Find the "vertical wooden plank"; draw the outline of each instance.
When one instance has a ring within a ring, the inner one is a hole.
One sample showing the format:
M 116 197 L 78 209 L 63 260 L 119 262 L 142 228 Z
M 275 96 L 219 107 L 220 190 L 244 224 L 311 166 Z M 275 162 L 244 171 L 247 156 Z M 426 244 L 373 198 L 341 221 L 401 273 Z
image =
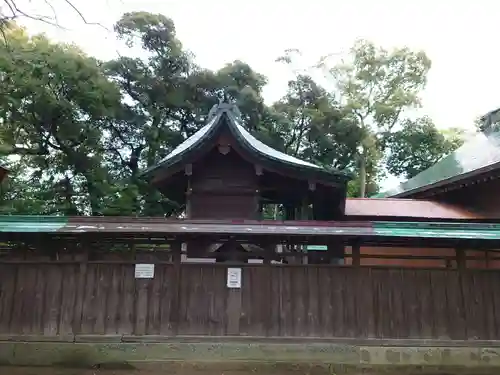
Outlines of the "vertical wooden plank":
M 482 285 L 481 289 L 483 296 L 484 325 L 485 331 L 484 336 L 486 340 L 494 340 L 496 336 L 496 330 L 497 330 L 495 318 L 495 312 L 494 289 L 496 289 L 496 285 L 492 283 L 495 280 L 493 272 L 487 271 L 479 273 Z
M 32 326 L 35 314 L 33 307 L 34 302 L 35 298 L 36 288 L 36 283 L 37 271 L 36 266 L 30 265 L 25 265 L 26 270 L 25 277 L 24 304 L 23 308 L 22 327 L 22 334 L 32 334 Z
M 62 279 L 61 265 L 50 265 L 48 268 L 48 281 L 45 292 L 45 300 L 44 327 L 44 335 L 49 336 L 54 336 L 58 334 L 59 318 L 61 303 Z
M 173 273 L 172 282 L 173 296 L 170 311 L 171 315 L 169 320 L 172 327 L 173 334 L 178 334 L 179 319 L 180 309 L 180 300 L 181 286 L 180 282 L 181 278 L 181 242 L 176 242 L 171 244 L 172 257 L 173 261 Z
M 405 285 L 405 291 L 406 297 L 404 303 L 404 313 L 406 324 L 408 324 L 408 337 L 411 338 L 416 339 L 420 338 L 420 334 L 422 327 L 422 315 L 420 301 L 420 293 L 423 292 L 419 290 L 418 274 L 419 270 L 409 269 L 405 269 L 402 273 L 401 285 Z
M 344 291 L 343 295 L 344 305 L 344 320 L 346 327 L 346 336 L 348 337 L 355 338 L 358 330 L 357 314 L 356 309 L 356 302 L 357 296 L 355 292 L 356 284 L 356 280 L 357 272 L 359 268 L 356 267 L 344 268 L 344 277 L 343 281 L 344 285 Z
M 404 308 L 403 306 L 404 302 L 407 298 L 405 291 L 405 286 L 402 282 L 402 278 L 401 274 L 404 270 L 397 268 L 399 269 L 390 270 L 391 298 L 392 313 L 393 317 L 394 326 L 393 337 L 403 339 L 408 338 L 408 326 L 405 320 L 404 315 Z
M 473 278 L 473 291 L 475 295 L 476 302 L 475 306 L 475 321 L 474 323 L 477 329 L 478 335 L 478 339 L 485 340 L 489 337 L 487 321 L 486 322 L 485 308 L 488 303 L 484 298 L 483 289 L 484 285 L 483 280 L 485 272 L 481 271 L 471 271 Z
M 344 321 L 344 315 L 343 311 L 344 307 L 344 298 L 343 300 L 344 293 L 343 291 L 345 282 L 344 279 L 344 274 L 347 269 L 330 267 L 329 270 L 332 281 L 331 286 L 331 295 L 330 293 L 332 309 L 331 313 L 332 317 L 331 317 L 333 325 L 333 333 L 332 331 L 334 337 L 345 337 L 346 333 Z
M 209 327 L 208 334 L 219 336 L 228 334 L 227 328 L 229 323 L 228 320 L 229 318 L 227 313 L 229 300 L 228 295 L 229 291 L 226 284 L 226 272 L 224 267 L 220 267 L 216 265 L 210 265 L 210 285 L 206 284 L 209 289 L 204 292 L 208 297 L 208 305 L 209 309 L 207 310 L 209 323 Z M 243 275 L 242 288 L 247 288 L 251 285 L 245 284 L 245 278 Z M 246 271 L 242 273 L 245 275 Z
M 227 312 L 228 316 L 227 329 L 227 334 L 231 336 L 232 335 L 239 335 L 240 331 L 240 326 L 241 300 L 241 289 L 231 289 L 228 291 L 228 295 Z
M 420 320 L 421 324 L 421 328 L 420 337 L 429 339 L 434 338 L 434 315 L 433 302 L 432 289 L 433 287 L 431 279 L 431 270 L 416 270 L 417 284 L 420 291 L 419 301 L 420 303 L 421 318 Z
M 95 316 L 95 323 L 92 334 L 105 334 L 105 326 L 107 301 L 107 297 L 109 286 L 109 280 L 112 275 L 110 268 L 107 264 L 96 264 L 96 272 L 95 297 L 94 304 L 95 308 L 94 312 Z
M 474 274 L 470 269 L 461 273 L 464 300 L 466 324 L 467 332 L 467 338 L 470 339 L 476 340 L 481 337 L 480 324 L 481 317 L 478 313 L 478 308 L 479 302 L 477 290 L 474 279 Z
M 121 276 L 123 296 L 120 300 L 120 308 L 118 311 L 118 329 L 120 334 L 132 335 L 134 333 L 135 311 L 135 288 L 134 265 L 123 265 L 121 268 L 122 278 Z
M 172 303 L 172 311 L 174 308 L 177 310 L 172 312 L 171 320 L 175 329 L 175 334 L 182 335 L 190 334 L 188 329 L 185 328 L 189 326 L 187 320 L 187 312 L 189 309 L 189 303 L 190 295 L 193 289 L 190 284 L 190 280 L 186 275 L 189 271 L 187 270 L 188 264 L 181 264 L 180 268 L 177 270 L 174 263 L 174 271 L 175 285 L 176 289 Z
M 77 294 L 77 283 L 78 267 L 72 264 L 62 265 L 62 296 L 60 317 L 59 326 L 59 334 L 64 335 L 73 334 L 73 324 L 74 314 L 75 298 Z
M 161 284 L 162 284 L 165 265 L 157 264 L 155 267 L 155 272 L 154 279 L 150 280 L 148 300 L 148 311 L 146 333 L 149 335 L 159 335 L 161 330 L 160 329 L 160 316 Z
M 269 300 L 267 301 L 269 305 L 267 326 L 267 336 L 276 336 L 280 335 L 283 322 L 283 316 L 282 318 L 283 311 L 281 294 L 282 295 L 281 289 L 285 272 L 291 267 L 285 267 L 271 265 L 267 267 L 268 275 L 268 279 Z
M 47 278 L 48 274 L 48 265 L 38 265 L 36 271 L 36 283 L 34 300 L 33 306 L 34 314 L 32 322 L 31 332 L 34 334 L 43 334 L 44 326 L 45 299 L 45 290 L 47 286 L 48 280 Z
M 206 282 L 210 283 L 210 279 L 216 271 L 211 269 L 207 272 L 205 265 L 191 265 L 185 268 L 187 272 L 183 272 L 183 277 L 182 281 L 185 281 L 184 277 L 188 278 L 191 286 L 189 297 L 187 300 L 187 308 L 185 313 L 187 325 L 185 327 L 187 334 L 198 335 L 203 335 L 205 328 L 203 325 L 203 317 L 208 300 L 203 287 Z
M 379 272 L 380 285 L 379 298 L 379 306 L 380 312 L 379 317 L 381 318 L 380 323 L 380 338 L 394 338 L 394 325 L 393 318 L 392 314 L 387 314 L 388 311 L 392 311 L 391 300 L 391 289 L 392 287 L 389 273 L 387 269 L 380 269 Z
M 76 290 L 74 310 L 73 325 L 73 333 L 76 334 L 80 333 L 82 330 L 83 308 L 84 306 L 85 293 L 87 285 L 86 286 L 87 272 L 87 266 L 88 254 L 86 253 L 75 255 L 75 260 L 80 261 L 78 268 L 78 274 L 76 282 Z
M 495 319 L 495 330 L 493 340 L 500 340 L 500 292 L 499 288 L 496 288 L 496 285 L 500 285 L 500 272 L 496 270 L 491 272 L 491 287 L 492 295 L 493 311 L 493 315 Z
M 1 295 L 2 309 L 0 319 L 0 333 L 10 333 L 11 331 L 10 325 L 13 311 L 14 307 L 16 284 L 17 280 L 18 266 L 17 264 L 9 264 L 3 267 L 2 283 L 0 286 L 2 289 Z
M 447 314 L 448 330 L 450 338 L 456 340 L 462 340 L 466 339 L 466 331 L 465 327 L 466 325 L 463 307 L 463 302 L 460 279 L 460 270 L 447 270 L 445 272 L 446 278 L 444 288 L 446 289 L 447 301 Z
M 271 275 L 272 269 L 270 264 L 265 267 L 253 267 L 252 284 L 249 285 L 252 289 L 251 297 L 249 301 L 251 305 L 253 320 L 253 331 L 256 336 L 266 336 L 268 331 L 268 327 L 270 324 L 272 315 L 271 296 L 272 289 L 271 286 Z M 259 299 L 265 304 L 265 308 L 257 308 Z
M 357 306 L 359 331 L 358 332 L 358 336 L 364 338 L 376 338 L 375 318 L 374 295 L 376 293 L 372 275 L 372 268 L 359 268 L 357 271 L 358 278 L 357 289 L 358 302 Z
M 288 269 L 292 272 L 291 277 L 291 285 L 294 288 L 290 290 L 290 298 L 292 303 L 293 325 L 293 336 L 306 336 L 308 328 L 307 325 L 308 317 L 307 319 L 308 302 L 307 279 L 307 274 L 309 267 L 293 267 Z M 285 289 L 287 285 L 283 285 L 283 289 Z
M 12 309 L 12 299 L 14 291 L 15 280 L 16 266 L 9 264 L 0 264 L 0 333 L 9 333 L 9 329 L 11 313 Z
M 380 338 L 384 337 L 384 324 L 385 314 L 382 305 L 381 298 L 381 294 L 384 292 L 381 286 L 381 279 L 380 270 L 372 269 L 371 272 L 371 286 L 373 297 L 373 314 L 375 335 L 373 336 L 376 338 Z
M 319 267 L 318 274 L 318 291 L 320 303 L 320 325 L 321 329 L 320 332 L 320 336 L 325 337 L 331 337 L 333 333 L 332 311 L 333 309 L 330 291 L 333 285 L 330 272 L 329 271 L 329 266 Z
M 278 334 L 281 336 L 295 336 L 299 335 L 297 325 L 297 315 L 300 320 L 299 314 L 301 312 L 297 309 L 297 305 L 301 297 L 295 283 L 297 282 L 294 270 L 297 268 L 293 267 L 286 267 L 281 269 L 281 276 L 279 280 L 279 289 L 277 297 L 279 302 L 278 309 L 279 324 L 278 326 L 280 330 Z
M 95 305 L 95 292 L 97 273 L 97 266 L 94 264 L 87 264 L 86 271 L 86 278 L 84 288 L 83 298 L 82 317 L 81 327 L 80 334 L 92 334 L 94 329 L 96 319 L 95 318 L 95 309 L 97 308 Z
M 322 328 L 320 323 L 321 319 L 321 313 L 320 304 L 324 301 L 320 301 L 319 270 L 319 266 L 315 265 L 307 268 L 307 277 L 305 287 L 308 292 L 306 295 L 308 299 L 307 318 L 307 330 L 306 335 L 316 337 L 321 336 L 321 332 Z
M 176 290 L 174 290 L 174 277 L 173 273 L 174 269 L 173 265 L 167 265 L 162 269 L 162 273 L 160 295 L 161 299 L 160 302 L 160 335 L 172 335 L 174 332 L 173 326 L 171 320 L 170 321 L 172 315 L 171 313 L 172 303 Z
M 26 278 L 26 266 L 22 264 L 17 265 L 17 270 L 15 278 L 15 286 L 13 298 L 12 303 L 12 313 L 10 323 L 10 334 L 21 334 L 23 330 L 24 321 L 22 321 L 23 317 L 23 305 L 26 305 L 28 301 L 24 302 L 26 298 L 25 288 Z
M 248 266 L 242 274 L 241 303 L 240 326 L 239 334 L 243 336 L 255 335 L 254 333 L 258 328 L 258 323 L 252 309 L 251 300 L 253 288 L 252 282 L 254 281 L 254 274 L 255 268 Z M 214 308 L 215 304 L 211 303 L 210 305 L 209 318 L 211 322 L 217 314 Z M 213 334 L 211 329 L 210 334 Z
M 450 337 L 448 329 L 447 306 L 448 305 L 446 291 L 446 271 L 438 270 L 431 270 L 431 281 L 434 312 L 434 338 L 441 339 L 449 339 Z
M 108 268 L 109 276 L 111 281 L 107 295 L 106 302 L 105 331 L 106 334 L 117 334 L 119 330 L 118 327 L 119 322 L 118 319 L 118 311 L 123 292 L 122 287 L 121 273 L 122 267 L 120 264 L 111 264 L 106 268 Z
M 147 318 L 148 312 L 148 290 L 151 283 L 150 279 L 135 279 L 136 292 L 135 307 L 135 316 L 134 335 L 145 335 L 146 333 Z

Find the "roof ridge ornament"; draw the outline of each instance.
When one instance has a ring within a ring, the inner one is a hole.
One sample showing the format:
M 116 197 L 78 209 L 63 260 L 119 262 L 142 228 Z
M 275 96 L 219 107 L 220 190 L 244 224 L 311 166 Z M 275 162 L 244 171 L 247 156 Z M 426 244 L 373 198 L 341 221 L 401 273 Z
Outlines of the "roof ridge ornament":
M 222 96 L 223 97 L 219 97 L 219 101 L 218 104 L 214 104 L 209 112 L 208 121 L 211 121 L 218 113 L 220 111 L 228 112 L 232 114 L 237 120 L 241 121 L 242 115 L 236 103 L 230 99 L 229 95 L 225 91 Z

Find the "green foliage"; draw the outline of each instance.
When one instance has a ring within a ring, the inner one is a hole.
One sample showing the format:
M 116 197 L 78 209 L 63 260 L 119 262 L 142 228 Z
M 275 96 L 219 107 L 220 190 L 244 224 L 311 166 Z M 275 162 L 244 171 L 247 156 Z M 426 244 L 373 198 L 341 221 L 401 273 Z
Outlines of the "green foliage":
M 139 171 L 154 164 L 202 126 L 211 107 L 225 94 L 239 105 L 245 126 L 256 136 L 271 146 L 289 154 L 332 168 L 344 170 L 365 176 L 349 185 L 349 194 L 354 197 L 376 192 L 385 166 L 390 172 L 402 176 L 410 176 L 456 147 L 459 142 L 437 131 L 430 121 L 423 119 L 411 122 L 400 117 L 405 110 L 419 105 L 418 93 L 424 86 L 430 63 L 424 54 L 402 49 L 389 52 L 366 42 L 356 44 L 351 53 L 351 62 L 332 68 L 339 92 L 329 92 L 305 72 L 297 72 L 283 97 L 271 105 L 265 104 L 261 93 L 268 80 L 243 61 L 233 61 L 216 72 L 197 66 L 176 35 L 174 21 L 162 15 L 140 12 L 125 13 L 115 26 L 115 33 L 130 46 L 144 50 L 144 58 L 120 57 L 112 61 L 100 62 L 86 55 L 75 46 L 53 43 L 42 35 L 31 37 L 23 29 L 12 23 L 4 25 L 5 38 L 0 44 L 0 92 L 5 93 L 0 100 L 0 152 L 11 169 L 10 179 L 0 189 L 2 200 L 0 212 L 16 214 L 115 215 L 167 215 L 181 212 L 183 208 L 163 196 L 139 178 Z M 281 61 L 291 65 L 294 51 L 290 51 Z M 274 217 L 277 213 L 266 207 L 267 214 Z
M 408 179 L 427 169 L 440 160 L 443 156 L 447 155 L 463 144 L 462 130 L 456 129 L 450 129 L 444 132 L 437 129 L 431 119 L 427 117 L 414 120 L 405 120 L 402 125 L 402 129 L 388 135 L 387 139 L 390 149 L 390 154 L 387 161 L 387 168 L 390 173 L 407 178 Z

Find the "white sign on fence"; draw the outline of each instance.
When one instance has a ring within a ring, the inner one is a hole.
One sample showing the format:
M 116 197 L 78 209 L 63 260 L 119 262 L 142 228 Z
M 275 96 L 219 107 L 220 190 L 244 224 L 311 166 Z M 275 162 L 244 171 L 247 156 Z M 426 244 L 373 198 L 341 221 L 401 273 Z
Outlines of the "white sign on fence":
M 136 264 L 135 267 L 135 278 L 138 279 L 150 279 L 154 278 L 154 264 Z
M 228 268 L 227 271 L 227 287 L 230 288 L 241 288 L 241 282 L 242 272 L 241 268 Z

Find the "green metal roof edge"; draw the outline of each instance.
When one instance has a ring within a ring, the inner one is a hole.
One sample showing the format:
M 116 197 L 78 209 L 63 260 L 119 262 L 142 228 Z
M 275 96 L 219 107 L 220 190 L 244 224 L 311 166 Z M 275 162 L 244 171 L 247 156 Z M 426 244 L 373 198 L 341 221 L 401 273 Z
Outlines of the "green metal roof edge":
M 452 229 L 468 229 L 470 228 L 488 230 L 500 230 L 500 223 L 478 223 L 476 222 L 472 223 L 464 222 L 466 223 L 458 222 L 431 222 L 391 221 L 372 221 L 372 228 L 398 228 L 405 227 L 403 228 L 426 229 L 441 229 L 445 228 Z
M 68 224 L 70 218 L 63 216 L 54 216 L 32 215 L 0 215 L 0 232 L 37 233 L 35 232 L 44 233 L 55 232 Z
M 436 238 L 471 239 L 479 239 L 500 240 L 500 224 L 462 223 L 449 223 L 427 222 L 373 222 L 373 228 L 374 234 L 380 236 L 403 237 Z

